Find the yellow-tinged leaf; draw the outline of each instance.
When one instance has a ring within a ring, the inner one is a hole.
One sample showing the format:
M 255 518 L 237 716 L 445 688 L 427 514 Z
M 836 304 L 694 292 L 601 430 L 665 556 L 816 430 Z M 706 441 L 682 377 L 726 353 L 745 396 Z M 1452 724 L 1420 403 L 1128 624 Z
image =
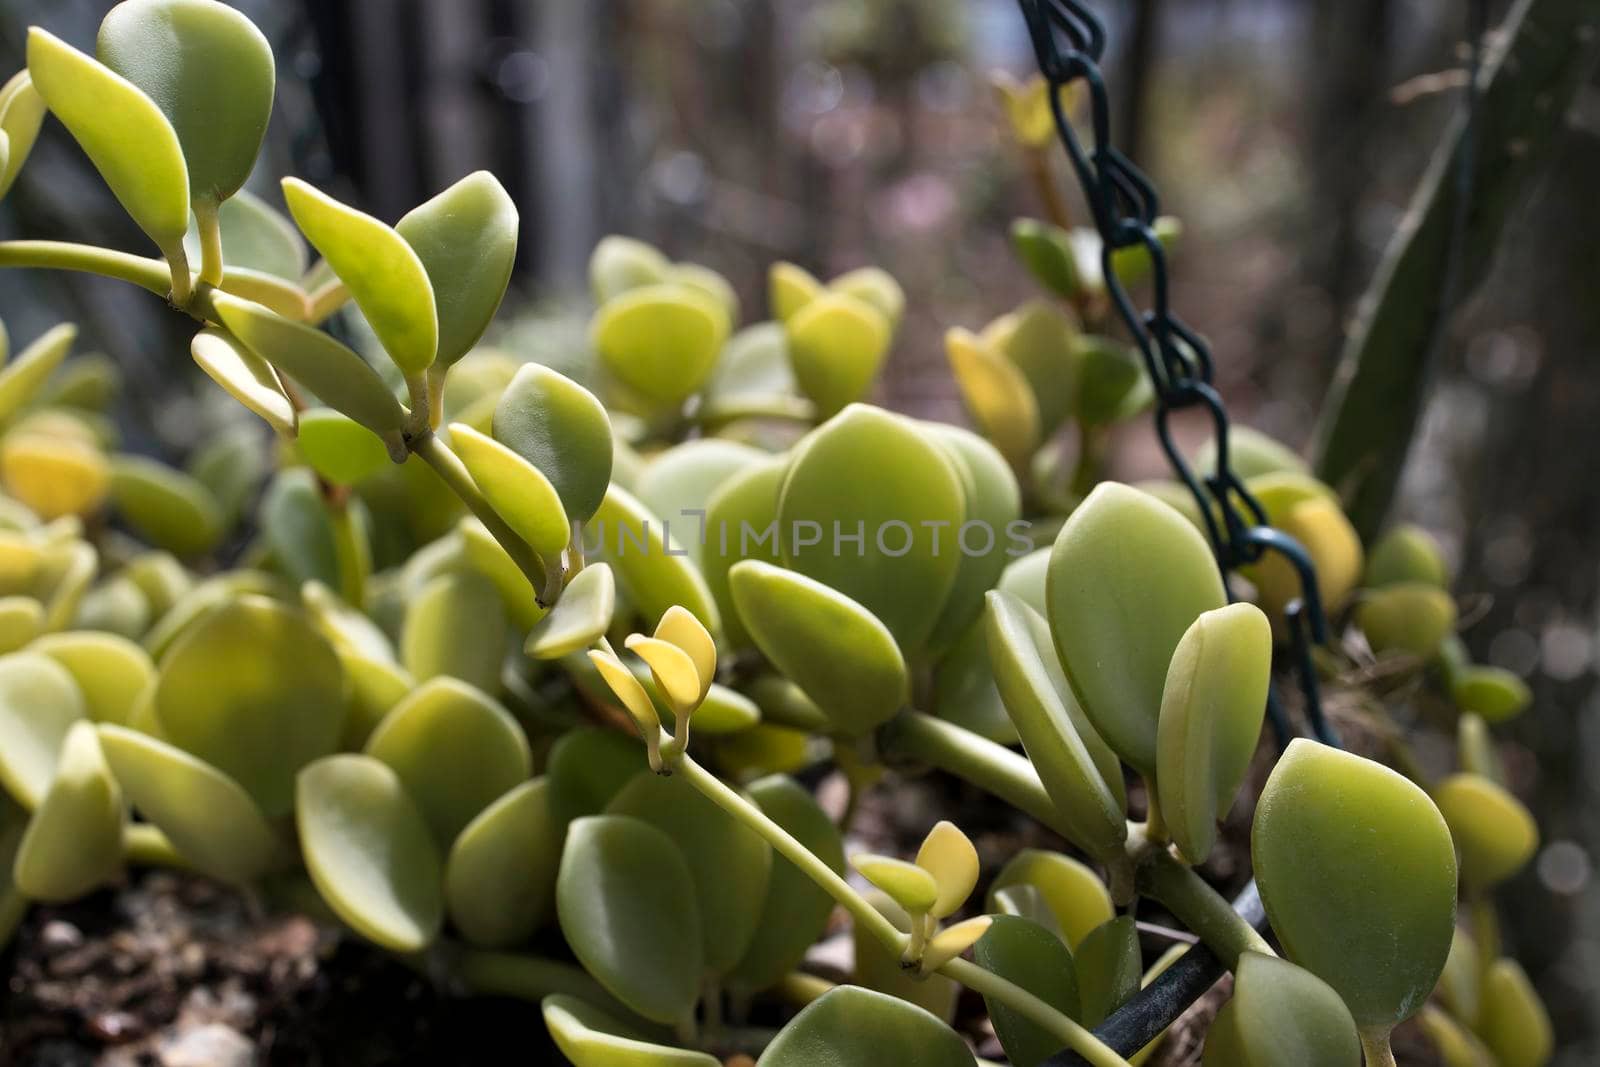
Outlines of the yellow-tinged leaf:
M 717 662 L 716 645 L 710 633 L 695 615 L 680 605 L 673 605 L 662 616 L 655 629 L 654 637 L 676 646 L 684 651 L 693 662 L 700 684 L 699 698 L 703 700 L 715 679 Z
M 615 609 L 615 581 L 608 563 L 592 563 L 571 580 L 552 609 L 530 629 L 524 647 L 526 654 L 537 659 L 555 659 L 594 644 L 610 627 Z
M 546 555 L 558 554 L 567 545 L 571 532 L 561 498 L 547 477 L 535 466 L 495 439 L 458 422 L 449 425 L 450 442 L 497 514 L 537 551 Z
M 56 439 L 34 434 L 10 435 L 0 445 L 0 478 L 7 492 L 44 519 L 49 520 L 68 515 L 85 515 L 97 509 L 105 497 L 110 485 L 110 468 L 105 456 L 96 447 L 70 440 Z
M 248 409 L 262 418 L 279 434 L 294 436 L 297 426 L 297 411 L 287 396 L 277 372 L 268 362 L 220 328 L 208 327 L 191 340 L 191 353 L 197 364 L 219 385 Z
M 156 675 L 155 663 L 143 648 L 126 637 L 111 633 L 77 630 L 71 632 L 47 634 L 36 641 L 31 650 L 48 656 L 66 669 L 80 689 L 88 716 L 97 722 L 127 725 L 145 689 L 154 682 Z
M 939 895 L 929 913 L 935 918 L 941 919 L 957 911 L 970 895 L 976 884 L 979 872 L 979 859 L 975 848 L 969 838 L 950 821 L 941 820 L 930 831 L 921 845 L 916 858 L 916 864 L 932 874 L 939 887 Z
M 1039 443 L 1040 417 L 1036 398 L 1025 377 L 1014 364 L 988 349 L 977 336 L 962 328 L 951 328 L 945 338 L 947 356 L 967 406 L 982 433 L 993 442 L 1014 468 L 1024 469 Z
M 971 918 L 946 928 L 931 938 L 924 951 L 921 968 L 924 973 L 931 972 L 965 952 L 988 931 L 994 920 L 992 916 L 983 915 Z
M 698 705 L 700 697 L 700 681 L 693 659 L 682 649 L 666 641 L 635 634 L 627 638 L 625 646 L 640 657 L 650 668 L 658 689 L 663 695 L 680 721 Z
M 434 292 L 421 258 L 396 230 L 373 217 L 341 203 L 302 180 L 289 177 L 282 182 L 286 203 L 297 224 L 346 286 L 392 360 L 407 374 L 420 374 L 435 360 L 439 334 Z
M 1554 1048 L 1554 1032 L 1548 1012 L 1522 967 L 1514 960 L 1502 958 L 1490 965 L 1484 976 L 1484 999 L 1479 1031 L 1503 1067 L 1543 1067 L 1549 1060 Z
M 122 794 L 104 759 L 93 724 L 80 720 L 67 732 L 51 784 L 34 814 L 18 848 L 14 869 L 15 886 L 26 896 L 41 901 L 64 901 L 80 896 L 106 882 L 120 866 L 124 808 Z
M 867 853 L 851 856 L 851 864 L 870 883 L 889 895 L 899 905 L 914 916 L 926 914 L 937 903 L 940 894 L 938 883 L 930 872 L 915 864 L 890 857 Z
M 807 303 L 786 321 L 789 356 L 798 386 L 815 403 L 821 416 L 830 417 L 868 392 L 887 353 L 892 334 L 890 321 L 878 308 L 846 293 L 829 292 Z
M 626 385 L 656 404 L 679 404 L 705 384 L 731 328 L 726 307 L 698 288 L 667 283 L 632 289 L 604 304 L 596 313 L 591 326 L 591 338 L 607 369 Z
M 0 370 L 0 423 L 9 421 L 34 397 L 65 358 L 77 334 L 77 326 L 67 323 L 62 323 L 43 334 Z
M 6 137 L 6 159 L 0 166 L 0 197 L 4 196 L 14 182 L 35 142 L 47 109 L 44 101 L 33 85 L 31 76 L 26 69 L 15 74 L 0 90 L 0 133 Z
M 1533 817 L 1514 795 L 1487 777 L 1471 773 L 1458 773 L 1448 777 L 1431 788 L 1432 796 L 1449 827 L 1460 858 L 1460 877 L 1468 887 L 1479 892 L 1487 890 L 1513 876 L 1532 858 L 1539 845 L 1539 831 Z
M 14 651 L 26 645 L 42 632 L 44 619 L 44 609 L 37 600 L 26 596 L 0 596 L 0 654 Z
M 588 655 L 609 687 L 623 705 L 642 733 L 647 735 L 660 727 L 660 719 L 653 702 L 641 683 L 625 665 L 613 655 L 601 650 L 591 650 Z
M 822 283 L 801 267 L 787 262 L 777 262 L 770 268 L 768 285 L 769 307 L 774 318 L 780 322 L 785 322 L 823 292 Z

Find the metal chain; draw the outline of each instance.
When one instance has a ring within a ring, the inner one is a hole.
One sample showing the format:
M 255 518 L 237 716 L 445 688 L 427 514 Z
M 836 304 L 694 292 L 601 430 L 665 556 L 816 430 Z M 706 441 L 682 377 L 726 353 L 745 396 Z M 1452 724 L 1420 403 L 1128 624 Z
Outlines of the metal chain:
M 1156 433 L 1174 472 L 1193 495 L 1222 575 L 1274 552 L 1295 569 L 1301 592 L 1285 609 L 1309 726 L 1320 741 L 1337 746 L 1340 742 L 1322 707 L 1310 646 L 1327 642 L 1328 630 L 1312 558 L 1296 539 L 1270 525 L 1264 509 L 1231 466 L 1228 412 L 1213 383 L 1214 362 L 1207 342 L 1172 310 L 1166 254 L 1153 226 L 1160 211 L 1159 195 L 1150 180 L 1110 142 L 1108 91 L 1099 65 L 1107 39 L 1102 22 L 1077 0 L 1019 0 L 1058 131 L 1102 241 L 1101 261 L 1106 290 L 1135 343 L 1154 387 Z M 1215 472 L 1202 476 L 1193 469 L 1172 438 L 1171 419 L 1173 412 L 1203 407 L 1214 427 L 1216 454 Z M 1114 253 L 1141 246 L 1150 259 L 1151 307 L 1140 311 L 1116 271 Z M 1089 143 L 1085 145 L 1063 110 L 1061 89 L 1081 81 L 1088 91 Z M 1269 693 L 1267 710 L 1281 747 L 1293 734 L 1276 693 Z

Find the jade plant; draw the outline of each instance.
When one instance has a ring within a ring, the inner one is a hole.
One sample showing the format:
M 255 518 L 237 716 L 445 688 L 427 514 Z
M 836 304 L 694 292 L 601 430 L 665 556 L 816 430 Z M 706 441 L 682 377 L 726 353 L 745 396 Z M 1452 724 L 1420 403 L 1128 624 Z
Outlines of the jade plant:
M 1293 577 L 1263 561 L 1230 593 L 1200 530 L 1204 519 L 1173 485 L 1101 481 L 1103 429 L 1149 400 L 1135 357 L 1109 336 L 1080 235 L 1018 224 L 1018 249 L 1051 294 L 948 346 L 979 433 L 895 414 L 867 402 L 906 306 L 896 280 L 873 266 L 824 280 L 782 263 L 767 278 L 771 321 L 750 322 L 726 278 L 628 237 L 606 237 L 590 261 L 595 307 L 579 381 L 491 333 L 516 253 L 517 209 L 491 174 L 473 173 L 390 225 L 291 177 L 281 183 L 287 214 L 245 190 L 274 98 L 274 58 L 247 19 L 213 0 L 125 0 L 108 14 L 92 55 L 34 28 L 26 68 L 0 90 L 0 191 L 13 181 L 47 115 L 63 123 L 159 255 L 40 240 L 0 242 L 0 265 L 89 271 L 143 286 L 193 321 L 192 358 L 240 407 L 181 467 L 120 451 L 106 412 L 118 393 L 115 368 L 95 356 L 70 359 L 71 326 L 46 332 L 0 371 L 0 930 L 9 935 L 29 901 L 66 901 L 114 881 L 128 865 L 177 866 L 315 914 L 463 989 L 537 1000 L 551 1039 L 579 1067 L 715 1064 L 741 1053 L 765 1066 L 975 1063 L 956 991 L 975 989 L 1009 1062 L 1030 1067 L 1067 1048 L 1099 1067 L 1145 1062 L 1157 1045 L 1119 1053 L 1093 1032 L 1189 948 L 1147 954 L 1135 909 L 1164 908 L 1236 974 L 1206 1043 L 1208 1065 L 1389 1064 L 1392 1028 L 1415 1015 L 1451 1063 L 1537 1067 L 1551 1052 L 1549 1019 L 1498 935 L 1491 892 L 1530 859 L 1538 829 L 1507 787 L 1488 728 L 1529 704 L 1520 680 L 1466 660 L 1437 547 L 1409 526 L 1363 547 L 1331 490 L 1275 441 L 1241 432 L 1234 457 L 1272 521 L 1307 545 L 1342 637 L 1317 663 L 1384 763 L 1300 738 L 1287 745 L 1256 800 L 1248 850 L 1273 937 L 1248 925 L 1202 874 L 1262 752 L 1263 714 Z M 940 820 L 905 855 L 859 848 L 850 821 L 861 795 L 929 767 L 964 780 L 1061 839 L 986 863 L 966 831 Z M 1422 771 L 1375 676 L 1418 680 L 1457 709 L 1460 771 L 1436 782 Z M 811 954 L 844 913 L 853 962 L 830 971 Z M 842 812 L 801 783 L 831 765 L 849 786 Z M 1032 151 L 1038 87 L 1014 87 L 1019 140 Z M 1058 477 L 1067 426 L 1080 434 L 1078 469 Z M 368 343 L 359 351 L 321 328 L 335 318 Z

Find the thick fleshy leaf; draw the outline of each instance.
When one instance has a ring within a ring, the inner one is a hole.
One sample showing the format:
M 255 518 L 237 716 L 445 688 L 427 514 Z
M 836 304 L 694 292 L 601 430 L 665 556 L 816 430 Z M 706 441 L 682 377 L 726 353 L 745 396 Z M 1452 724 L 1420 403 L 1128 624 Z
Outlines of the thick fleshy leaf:
M 635 634 L 627 638 L 625 646 L 649 666 L 655 689 L 680 722 L 697 707 L 700 696 L 700 679 L 693 660 L 684 650 L 666 641 Z
M 783 1028 L 757 1061 L 759 1067 L 871 1067 L 888 1063 L 913 1063 L 921 1067 L 973 1067 L 974 1059 L 963 1039 L 930 1013 L 894 997 L 853 986 L 839 986 L 810 1004 Z
M 1480 893 L 1490 889 L 1514 875 L 1526 865 L 1538 848 L 1539 834 L 1537 825 L 1525 806 L 1506 789 L 1480 774 L 1461 773 L 1449 776 L 1431 788 L 1432 796 L 1449 827 L 1460 858 L 1460 877 L 1469 890 Z
M 704 971 L 702 920 L 693 877 L 684 855 L 668 834 L 639 819 L 619 814 L 578 818 L 568 828 L 557 880 L 557 910 L 562 930 L 578 961 L 617 999 L 646 1019 L 671 1025 L 686 1018 L 697 1000 Z
M 43 334 L 19 353 L 0 370 L 0 422 L 9 422 L 31 400 L 36 396 L 66 357 L 77 335 L 77 327 L 69 323 L 62 323 Z
M 419 374 L 434 362 L 440 338 L 433 288 L 422 260 L 399 233 L 379 220 L 343 204 L 296 177 L 282 181 L 286 203 L 297 224 L 347 288 L 390 358 L 407 374 Z
M 262 499 L 258 519 L 263 540 L 271 550 L 277 568 L 296 585 L 317 581 L 331 588 L 345 588 L 344 571 L 329 506 L 310 469 L 292 468 L 277 473 Z
M 867 853 L 851 856 L 851 865 L 870 883 L 885 893 L 901 907 L 916 917 L 928 913 L 938 901 L 940 891 L 938 882 L 929 871 L 913 863 L 891 857 Z
M 126 0 L 112 8 L 102 22 L 97 39 L 97 55 L 102 63 L 143 91 L 161 109 L 175 130 L 187 168 L 192 199 L 214 204 L 231 196 L 244 184 L 254 166 L 271 113 L 275 86 L 274 59 L 266 38 L 247 17 L 226 4 L 207 0 Z
M 520 368 L 502 394 L 493 415 L 493 437 L 541 471 L 559 493 L 569 519 L 586 523 L 599 507 L 611 481 L 614 445 L 609 417 L 597 398 L 580 384 L 538 363 L 528 363 Z
M 942 658 L 935 671 L 932 714 L 999 744 L 1010 746 L 1019 744 L 1019 736 L 1002 699 L 989 660 L 986 619 L 982 617 L 975 620 Z
M 1258 804 L 1251 839 L 1256 878 L 1269 917 L 1290 958 L 1330 984 L 1343 998 L 1360 1027 L 1384 1031 L 1416 1012 L 1434 987 L 1448 955 L 1454 924 L 1457 881 L 1455 852 L 1447 824 L 1425 792 L 1401 775 L 1372 761 L 1299 738 L 1290 744 L 1269 778 Z
M 79 630 L 46 635 L 34 642 L 31 650 L 46 655 L 64 667 L 78 685 L 86 712 L 95 722 L 127 725 L 142 693 L 155 680 L 156 670 L 150 656 L 141 646 L 117 634 Z
M 474 573 L 456 573 L 435 577 L 412 599 L 406 613 L 401 642 L 401 662 L 419 683 L 444 674 L 459 679 L 487 693 L 499 692 L 500 667 L 506 651 L 508 621 L 498 590 L 486 579 Z
M 958 470 L 945 452 L 907 419 L 873 407 L 854 404 L 806 436 L 791 464 L 781 491 L 778 513 L 781 544 L 787 566 L 850 597 L 882 620 L 908 654 L 921 646 L 934 628 L 962 563 L 956 534 L 967 517 L 964 488 Z
M 1203 537 L 1177 513 L 1146 494 L 1120 483 L 1101 483 L 1071 515 L 1054 542 L 1047 580 L 1048 619 L 1062 665 L 1095 729 L 1116 752 L 1148 778 L 1155 776 L 1157 723 L 1168 667 L 1180 639 L 1202 612 L 1225 606 L 1227 597 L 1213 556 Z
M 0 596 L 0 653 L 8 653 L 21 648 L 29 643 L 42 632 L 44 624 L 44 613 L 42 605 L 35 599 L 25 596 Z
M 1091 426 L 1100 426 L 1130 418 L 1148 406 L 1153 399 L 1153 390 L 1136 350 L 1121 342 L 1097 335 L 1080 335 L 1075 345 L 1078 387 L 1075 398 L 1075 414 L 1080 421 Z
M 559 1050 L 574 1067 L 721 1067 L 721 1062 L 703 1052 L 656 1044 L 637 1034 L 632 1028 L 575 997 L 557 994 L 545 997 L 541 1003 L 544 1022 Z
M 76 722 L 64 737 L 53 777 L 19 844 L 13 871 L 16 888 L 31 899 L 51 902 L 71 900 L 105 883 L 120 868 L 124 810 L 122 794 L 101 750 L 94 726 L 86 721 Z
M 1071 1018 L 1080 1017 L 1079 993 L 1073 957 L 1058 935 L 1034 922 L 1010 914 L 995 917 L 991 926 L 974 947 L 974 958 L 978 965 L 1023 988 Z M 1035 1067 L 1062 1047 L 1061 1040 L 1024 1017 L 999 998 L 985 996 L 985 1004 L 995 1031 L 1013 1067 Z
M 1059 296 L 1072 298 L 1082 289 L 1068 235 L 1062 229 L 1034 219 L 1019 218 L 1013 221 L 1010 232 L 1013 247 L 1031 274 L 1045 287 Z
M 453 365 L 479 341 L 500 305 L 508 283 L 516 251 L 519 222 L 517 208 L 498 180 L 487 171 L 475 171 L 406 214 L 394 229 L 411 246 L 423 264 L 434 295 L 438 324 L 437 362 L 442 368 Z
M 1082 1012 L 1081 1021 L 1088 1027 L 1097 1026 L 1138 991 L 1142 974 L 1142 966 L 1137 927 L 1132 917 L 1125 915 L 1107 921 L 1089 932 L 1074 948 L 1074 963 Z
M 677 776 L 665 777 L 643 770 L 608 805 L 607 814 L 635 817 L 664 832 L 683 854 L 694 884 L 703 935 L 703 967 L 718 975 L 734 968 L 751 944 L 762 914 L 773 858 L 771 847 L 760 837 Z
M 250 882 L 271 868 L 281 857 L 283 849 L 278 837 L 252 798 L 227 775 L 176 747 L 123 726 L 103 723 L 99 728 L 100 743 L 106 759 L 129 802 L 169 839 L 182 857 L 208 876 L 239 885 Z
M 888 629 L 860 604 L 812 579 L 757 560 L 749 560 L 735 565 L 729 573 L 732 596 L 744 625 L 762 652 L 822 709 L 838 732 L 853 735 L 865 733 L 888 719 L 909 700 L 909 678 L 904 658 Z
M 755 324 L 736 332 L 725 345 L 708 388 L 714 403 L 742 398 L 795 400 L 796 387 L 787 351 L 786 335 L 781 323 L 769 321 Z
M 498 441 L 458 422 L 449 426 L 451 444 L 496 513 L 538 552 L 547 555 L 557 554 L 567 545 L 571 532 L 561 498 L 549 480 L 538 468 Z
M 1246 951 L 1239 960 L 1233 996 L 1218 1015 L 1216 1049 L 1208 1036 L 1205 1067 L 1274 1067 L 1291 1064 L 1307 1067 L 1361 1067 L 1361 1045 L 1351 1013 L 1333 989 L 1310 972 L 1277 957 Z
M 28 67 L 35 89 L 73 135 L 134 221 L 168 256 L 181 249 L 190 214 L 190 185 L 183 152 L 172 124 L 150 97 L 122 76 L 37 26 L 29 29 L 27 48 Z
M 308 265 L 307 247 L 298 230 L 288 218 L 265 201 L 246 190 L 240 188 L 217 209 L 224 261 L 231 270 L 240 268 L 286 282 L 296 291 Z M 197 231 L 190 230 L 186 241 L 192 263 L 200 259 L 200 246 Z
M 828 284 L 829 290 L 851 296 L 873 307 L 883 315 L 892 329 L 898 326 L 904 310 L 906 299 L 903 289 L 895 278 L 880 267 L 868 266 L 848 271 L 834 278 Z
M 32 650 L 0 656 L 0 782 L 14 799 L 27 808 L 35 808 L 41 802 L 54 775 L 61 747 L 72 726 L 86 716 L 85 701 L 71 674 L 55 660 Z
M 145 456 L 121 455 L 112 462 L 111 495 L 117 509 L 130 526 L 148 542 L 182 557 L 193 557 L 206 554 L 214 548 L 224 533 L 221 508 L 212 494 L 201 482 L 177 470 Z
M 642 738 L 648 739 L 657 736 L 662 717 L 643 682 L 614 653 L 601 649 L 588 651 L 588 658 L 614 696 L 621 704 L 639 731 Z
M 600 306 L 591 325 L 591 339 L 605 366 L 616 378 L 653 403 L 675 405 L 694 393 L 707 380 L 731 328 L 726 308 L 717 300 L 695 287 L 666 283 L 632 289 Z
M 1160 809 L 1176 844 L 1190 863 L 1204 862 L 1216 840 L 1217 822 L 1225 816 L 1242 781 L 1259 739 L 1270 681 L 1272 645 L 1270 622 L 1256 606 L 1240 603 L 1202 613 L 1180 640 L 1169 668 L 1159 716 L 1156 784 Z
M 1112 918 L 1114 914 L 1109 892 L 1095 872 L 1079 861 L 1060 853 L 1025 848 L 1011 859 L 995 878 L 990 887 L 990 910 L 996 910 L 995 894 L 1009 886 L 1026 885 L 1036 888 L 1055 917 L 1057 925 L 1070 948 L 1076 950 L 1090 931 Z
M 469 569 L 488 579 L 499 592 L 504 609 L 516 629 L 532 628 L 549 613 L 537 603 L 537 594 L 525 573 L 477 517 L 467 516 L 460 520 L 457 528 L 463 561 Z
M 556 659 L 594 644 L 611 626 L 615 609 L 615 581 L 608 564 L 592 563 L 571 580 L 550 612 L 530 629 L 523 649 L 528 656 L 538 659 Z
M 447 858 L 445 888 L 449 920 L 472 943 L 488 947 L 504 947 L 524 940 L 553 915 L 555 878 L 561 852 L 561 832 L 550 811 L 547 779 L 540 778 L 522 782 L 483 809 L 457 836 Z
M 793 864 L 774 857 L 753 936 L 742 957 L 726 976 L 728 985 L 753 992 L 769 988 L 793 971 L 826 927 L 834 906 L 833 898 Z M 837 873 L 843 875 L 845 868 L 842 837 L 837 827 L 806 789 L 788 777 L 777 774 L 750 783 L 746 794 L 769 817 Z
M 221 329 L 212 327 L 201 331 L 191 340 L 191 353 L 197 364 L 219 385 L 248 409 L 261 417 L 279 434 L 293 436 L 298 425 L 296 409 L 285 393 L 277 372 L 268 362 Z
M 619 235 L 608 235 L 597 243 L 589 261 L 589 277 L 596 302 L 603 304 L 627 291 L 665 281 L 671 264 L 657 249 L 642 241 Z
M 1079 386 L 1079 329 L 1066 312 L 1052 301 L 1032 300 L 987 326 L 980 337 L 984 344 L 1020 371 L 1037 403 L 1041 436 L 1050 436 L 1074 410 Z
M 1304 459 L 1285 445 L 1264 433 L 1247 426 L 1235 424 L 1228 430 L 1229 463 L 1232 470 L 1242 478 L 1249 479 L 1260 475 L 1283 471 L 1304 474 L 1309 474 L 1308 465 Z M 1217 453 L 1216 440 L 1212 437 L 1195 454 L 1193 464 L 1198 473 L 1208 475 L 1215 474 Z
M 737 325 L 739 314 L 739 303 L 737 292 L 724 276 L 712 269 L 696 263 L 675 263 L 670 266 L 665 280 L 671 283 L 696 289 L 713 299 L 724 308 L 731 325 Z
M 1417 1016 L 1419 1026 L 1437 1051 L 1439 1059 L 1445 1067 L 1500 1067 L 1500 1061 L 1471 1029 L 1446 1012 L 1430 1003 L 1423 1006 Z
M 435 939 L 443 920 L 442 867 L 439 850 L 424 818 L 394 771 L 378 760 L 364 755 L 343 754 L 325 757 L 304 768 L 298 775 L 295 802 L 296 823 L 306 868 L 319 893 L 344 923 L 379 946 L 398 952 L 419 952 Z
M 971 840 L 951 822 L 942 820 L 933 827 L 919 848 L 915 863 L 933 875 L 939 888 L 938 898 L 929 913 L 935 918 L 942 919 L 952 914 L 963 905 L 977 883 L 980 862 Z
M 222 604 L 188 626 L 163 656 L 153 709 L 166 739 L 226 773 L 246 789 L 270 818 L 286 813 L 293 801 L 294 776 L 305 764 L 333 750 L 341 735 L 345 710 L 344 671 L 332 647 L 301 613 L 262 596 L 244 595 Z
M 769 269 L 768 290 L 769 308 L 774 319 L 781 323 L 785 323 L 804 307 L 823 293 L 823 284 L 803 268 L 789 262 L 776 262 Z
M 692 612 L 713 633 L 720 631 L 720 616 L 705 579 L 687 555 L 680 538 L 629 493 L 612 484 L 590 525 L 628 600 L 651 626 L 676 604 Z
M 1043 617 L 1048 615 L 1046 592 L 1048 568 L 1052 550 L 1047 546 L 1018 557 L 1008 564 L 997 583 L 996 588 L 1020 599 Z
M 654 637 L 673 645 L 685 652 L 693 663 L 699 682 L 699 699 L 704 700 L 714 685 L 717 667 L 717 652 L 714 638 L 701 622 L 690 612 L 680 606 L 674 605 L 665 612 L 656 626 Z
M 636 495 L 645 506 L 671 524 L 694 559 L 701 559 L 705 545 L 714 537 L 704 514 L 709 501 L 719 487 L 742 470 L 766 458 L 766 454 L 750 446 L 715 438 L 705 438 L 678 444 L 653 457 L 641 473 L 636 486 Z
M 1318 591 L 1325 609 L 1331 612 L 1341 605 L 1359 581 L 1364 561 L 1359 536 L 1335 500 L 1313 498 L 1299 502 L 1277 514 L 1269 506 L 1268 513 L 1271 523 L 1296 540 L 1306 550 L 1315 566 Z M 1299 572 L 1280 554 L 1269 551 L 1255 564 L 1245 569 L 1246 576 L 1255 584 L 1264 609 L 1276 618 L 1291 601 L 1302 596 Z
M 8 494 L 46 521 L 68 516 L 85 516 L 97 510 L 110 489 L 110 467 L 105 455 L 94 445 L 71 439 L 51 437 L 42 434 L 13 432 L 0 441 L 0 480 Z
M 6 137 L 6 160 L 0 167 L 0 197 L 4 196 L 14 182 L 23 164 L 31 152 L 47 110 L 44 100 L 33 86 L 31 75 L 24 69 L 15 75 L 0 88 L 0 133 Z
M 993 921 L 993 916 L 982 915 L 970 918 L 941 929 L 930 938 L 924 950 L 920 966 L 921 973 L 931 973 L 966 952 L 986 933 Z
M 967 408 L 978 427 L 1016 469 L 1025 468 L 1040 441 L 1040 417 L 1036 398 L 1026 378 L 1016 366 L 984 344 L 979 337 L 964 329 L 952 328 L 945 336 L 946 353 Z
M 961 557 L 956 579 L 929 641 L 934 649 L 944 649 L 954 642 L 983 611 L 985 593 L 995 585 L 1017 547 L 1013 526 L 1021 517 L 1021 495 L 1017 480 L 1001 454 L 988 441 L 964 429 L 931 421 L 923 426 L 926 432 L 947 451 L 961 477 L 966 501 L 966 521 L 955 531 L 956 547 Z
M 1503 668 L 1485 665 L 1470 665 L 1460 671 L 1450 682 L 1451 695 L 1461 712 L 1479 714 L 1487 722 L 1500 723 L 1520 715 L 1531 703 L 1532 695 L 1528 686 L 1520 677 Z
M 637 738 L 612 730 L 588 726 L 579 726 L 561 735 L 551 747 L 545 766 L 552 815 L 562 828 L 575 819 L 603 812 L 613 797 L 647 765 L 645 748 Z
M 1437 651 L 1441 643 L 1455 628 L 1457 613 L 1455 602 L 1446 591 L 1425 583 L 1406 582 L 1364 592 L 1355 608 L 1356 621 L 1374 651 L 1380 654 L 1395 653 L 1427 659 Z
M 1470 1027 L 1475 1027 L 1478 1023 L 1482 998 L 1483 961 L 1473 937 L 1463 928 L 1458 926 L 1453 933 L 1452 943 L 1443 972 L 1434 993 L 1454 1016 Z
M 1554 1031 L 1547 1010 L 1522 968 L 1514 959 L 1502 958 L 1491 964 L 1485 973 L 1483 1012 L 1479 1027 L 1481 1035 L 1502 1067 L 1541 1067 L 1548 1062 L 1554 1050 Z
M 1449 575 L 1437 543 L 1426 531 L 1416 525 L 1402 524 L 1386 532 L 1373 547 L 1366 561 L 1364 583 L 1369 589 L 1411 581 L 1422 582 L 1444 588 L 1449 587 Z
M 533 767 L 528 742 L 520 727 L 505 708 L 481 691 L 455 678 L 437 677 L 425 682 L 399 703 L 382 720 L 365 745 L 364 752 L 392 768 L 430 826 L 443 851 L 448 849 L 459 832 L 493 801 L 528 778 Z
M 404 669 L 390 660 L 371 658 L 340 648 L 339 655 L 349 681 L 350 691 L 348 708 L 341 743 L 343 749 L 360 749 L 385 716 L 414 686 L 414 681 Z
M 989 593 L 987 620 L 988 649 L 996 684 L 1021 741 L 1066 829 L 1071 830 L 1074 842 L 1095 856 L 1118 857 L 1126 837 L 1125 805 L 1120 791 L 1112 791 L 1108 773 L 1120 784 L 1121 773 L 1114 762 L 1108 767 L 1101 765 L 1072 715 L 1070 692 L 1057 685 L 1052 677 L 1054 650 L 1042 644 L 1049 637 L 1035 612 L 1013 596 L 997 591 Z
M 282 318 L 258 304 L 214 292 L 211 298 L 228 330 L 251 351 L 310 390 L 324 402 L 380 435 L 399 431 L 404 421 L 404 411 L 376 371 L 352 350 L 322 331 Z
M 863 397 L 877 376 L 892 339 L 891 321 L 874 306 L 848 293 L 827 292 L 808 303 L 786 320 L 788 353 L 799 389 L 815 403 L 821 416 L 828 417 Z
M 384 469 L 392 462 L 384 442 L 370 430 L 332 408 L 308 409 L 300 415 L 296 446 L 300 455 L 323 480 L 335 485 L 348 486 L 356 484 Z
M 775 563 L 781 562 L 780 535 L 775 526 L 779 493 L 787 467 L 787 457 L 776 457 L 747 467 L 724 482 L 706 504 L 706 543 L 701 546 L 700 567 L 717 603 L 728 645 L 746 648 L 752 643 L 731 595 L 729 569 L 745 558 Z

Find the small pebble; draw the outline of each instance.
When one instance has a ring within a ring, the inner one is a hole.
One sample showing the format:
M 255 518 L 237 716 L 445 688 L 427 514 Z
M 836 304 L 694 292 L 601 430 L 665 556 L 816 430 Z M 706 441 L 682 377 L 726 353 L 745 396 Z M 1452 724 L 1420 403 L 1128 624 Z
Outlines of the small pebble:
M 190 1030 L 162 1051 L 160 1057 L 161 1067 L 256 1067 L 256 1053 L 253 1044 L 237 1031 L 222 1024 L 212 1023 Z
M 87 1025 L 90 1032 L 98 1039 L 109 1044 L 118 1044 L 134 1039 L 142 1034 L 144 1027 L 140 1020 L 127 1012 L 113 1011 L 98 1014 L 90 1018 Z
M 61 920 L 53 920 L 46 923 L 40 930 L 39 941 L 42 948 L 48 953 L 55 953 L 75 948 L 83 944 L 83 936 L 80 930 L 72 923 Z

